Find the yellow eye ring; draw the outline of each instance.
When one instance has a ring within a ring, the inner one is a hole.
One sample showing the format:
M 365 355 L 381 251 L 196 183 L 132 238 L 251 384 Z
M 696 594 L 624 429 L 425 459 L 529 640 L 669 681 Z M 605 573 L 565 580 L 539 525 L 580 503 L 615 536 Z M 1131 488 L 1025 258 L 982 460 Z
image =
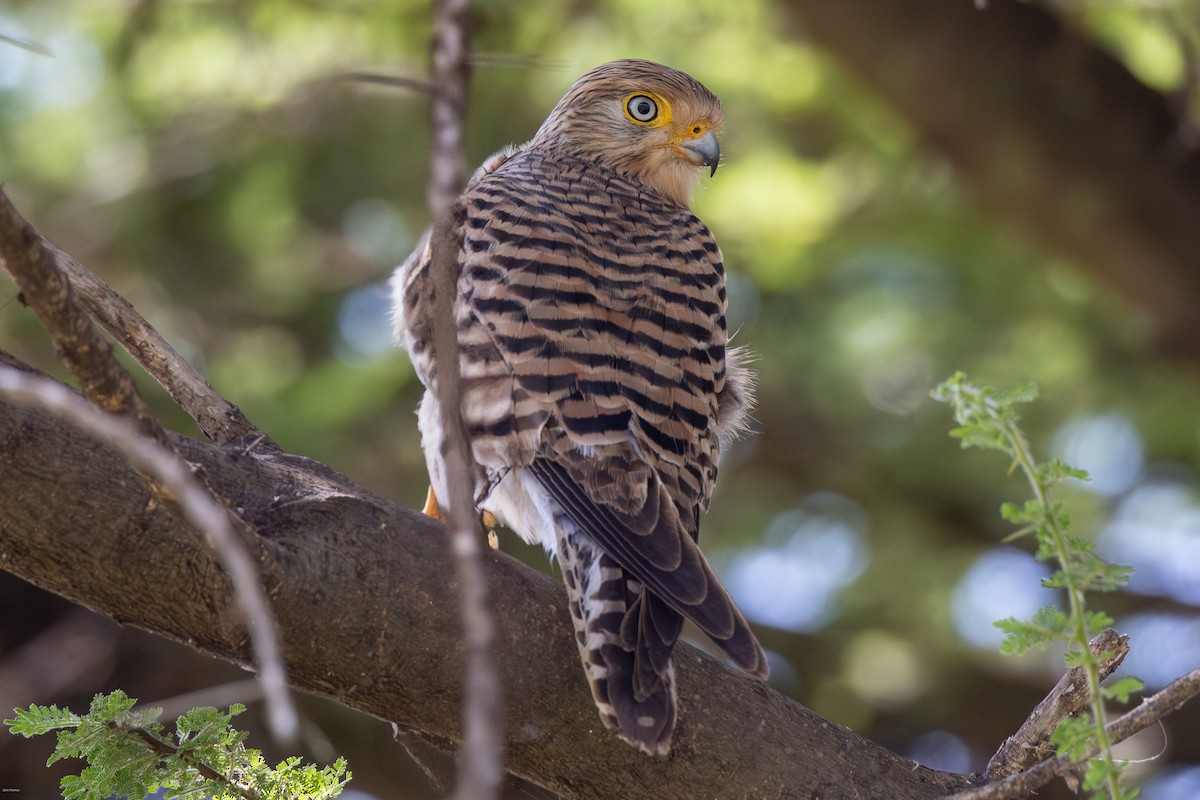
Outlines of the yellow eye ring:
M 659 95 L 648 92 L 637 92 L 626 97 L 623 106 L 624 113 L 629 120 L 635 124 L 646 127 L 660 127 L 668 123 L 671 115 L 669 103 Z

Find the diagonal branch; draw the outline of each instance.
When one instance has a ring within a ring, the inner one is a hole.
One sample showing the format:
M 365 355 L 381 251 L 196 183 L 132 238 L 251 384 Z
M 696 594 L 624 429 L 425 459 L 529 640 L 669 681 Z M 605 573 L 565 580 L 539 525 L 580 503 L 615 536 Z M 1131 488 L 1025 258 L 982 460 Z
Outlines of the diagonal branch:
M 1200 669 L 1196 669 L 1174 681 L 1162 690 L 1148 698 L 1138 707 L 1110 723 L 1107 728 L 1113 743 L 1118 743 L 1157 723 L 1200 693 Z M 1070 772 L 1098 754 L 1098 748 L 1094 748 L 1082 760 L 1060 757 L 1048 759 L 1025 771 L 986 785 L 954 794 L 948 800 L 1015 800 L 1026 797 L 1054 779 Z
M 218 783 L 226 788 L 229 792 L 247 800 L 262 800 L 257 793 L 238 784 L 198 758 L 194 752 L 183 750 L 167 742 L 162 741 L 141 726 L 112 723 L 108 726 L 113 730 L 134 738 L 140 744 L 161 758 L 175 757 L 192 769 L 201 777 L 206 780 Z
M 1085 668 L 1078 666 L 1067 670 L 1050 693 L 1038 704 L 1018 731 L 1006 740 L 989 762 L 984 773 L 984 780 L 990 783 L 1006 776 L 1021 772 L 1054 754 L 1055 749 L 1050 740 L 1050 736 L 1061 721 L 1083 709 L 1090 701 Z M 1118 668 L 1129 651 L 1129 637 L 1107 628 L 1090 642 L 1089 647 L 1097 659 L 1107 653 L 1108 657 L 1100 659 L 1100 681 L 1104 680 Z
M 174 401 L 189 415 L 208 438 L 219 444 L 244 439 L 255 439 L 263 435 L 244 415 L 239 408 L 217 393 L 198 371 L 187 362 L 137 310 L 134 306 L 66 252 L 46 240 L 42 239 L 61 270 L 68 276 L 80 304 L 167 392 Z
M 285 671 L 276 628 L 250 549 L 261 549 L 258 539 L 239 539 L 227 511 L 197 479 L 173 449 L 142 433 L 125 417 L 105 413 L 58 382 L 33 373 L 0 366 L 0 394 L 19 402 L 46 410 L 120 451 L 133 467 L 167 489 L 188 522 L 210 540 L 224 568 L 236 588 L 235 596 L 245 617 L 263 686 L 273 730 L 285 742 L 294 738 L 297 727 L 297 715 L 287 690 Z
M 172 434 L 173 443 L 260 536 L 261 571 L 268 583 L 292 684 L 397 724 L 448 751 L 461 741 L 465 653 L 454 570 L 445 525 L 368 493 L 309 458 L 206 444 Z M 675 659 L 681 711 L 672 758 L 647 759 L 601 728 L 588 689 L 577 673 L 578 660 L 563 585 L 500 552 L 484 550 L 482 576 L 497 613 L 496 665 L 504 684 L 506 769 L 562 796 L 670 800 L 710 797 L 926 800 L 969 786 L 967 777 L 925 769 L 818 716 L 682 642 Z M 128 623 L 185 643 L 201 652 L 244 663 L 251 657 L 236 610 L 234 591 L 214 551 L 171 504 L 157 503 L 122 455 L 45 412 L 23 408 L 0 396 L 0 566 L 24 579 Z
M 40 235 L 19 213 L 5 194 L 0 191 L 0 259 L 18 285 L 25 303 L 35 312 L 52 339 L 57 353 L 70 370 L 85 396 L 99 407 L 111 413 L 126 415 L 133 419 L 138 430 L 162 444 L 168 442 L 164 431 L 139 394 L 131 376 L 115 359 L 112 346 L 96 329 L 78 303 L 67 275 L 59 268 L 55 257 Z

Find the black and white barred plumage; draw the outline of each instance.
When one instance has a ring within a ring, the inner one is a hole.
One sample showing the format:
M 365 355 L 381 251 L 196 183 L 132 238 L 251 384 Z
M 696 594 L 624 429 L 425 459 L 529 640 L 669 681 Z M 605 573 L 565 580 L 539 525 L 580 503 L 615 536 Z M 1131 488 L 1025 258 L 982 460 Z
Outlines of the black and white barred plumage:
M 603 723 L 639 748 L 661 756 L 669 751 L 676 713 L 671 654 L 686 616 L 740 667 L 758 678 L 768 674 L 763 650 L 696 545 L 699 518 L 713 491 L 721 442 L 739 432 L 752 395 L 751 375 L 727 346 L 725 278 L 720 251 L 708 229 L 686 207 L 701 167 L 715 167 L 722 110 L 714 95 L 683 73 L 649 62 L 623 61 L 600 66 L 577 81 L 529 144 L 500 151 L 479 170 L 455 207 L 460 274 L 455 309 L 463 384 L 462 415 L 479 471 L 477 489 L 482 505 L 528 541 L 542 544 L 561 564 L 583 664 Z M 425 241 L 393 277 L 397 331 L 426 387 L 434 387 L 427 246 Z M 439 458 L 440 416 L 432 389 L 423 398 L 419 418 L 434 491 L 448 503 Z M 645 122 L 631 116 L 636 99 L 640 117 L 649 109 L 666 117 Z

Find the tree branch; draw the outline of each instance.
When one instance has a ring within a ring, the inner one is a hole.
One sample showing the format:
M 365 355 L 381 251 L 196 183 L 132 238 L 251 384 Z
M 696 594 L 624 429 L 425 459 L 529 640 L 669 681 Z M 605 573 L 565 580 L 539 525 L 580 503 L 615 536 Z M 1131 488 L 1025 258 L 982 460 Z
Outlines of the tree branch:
M 70 282 L 39 234 L 19 213 L 5 194 L 0 190 L 0 260 L 19 286 L 23 300 L 37 315 L 52 339 L 57 353 L 70 370 L 85 396 L 105 411 L 130 416 L 141 432 L 161 443 L 168 441 L 164 431 L 139 394 L 131 376 L 115 359 L 111 345 L 96 329 L 76 301 Z
M 1050 736 L 1061 721 L 1083 709 L 1090 701 L 1085 667 L 1070 668 L 1052 690 L 1035 708 L 1018 731 L 1006 740 L 989 762 L 984 773 L 984 781 L 990 783 L 1006 776 L 1018 773 L 1053 755 L 1055 750 L 1050 741 Z M 1128 636 L 1108 628 L 1092 640 L 1089 646 L 1094 656 L 1109 655 L 1101 660 L 1099 676 L 1102 682 L 1118 668 L 1129 651 Z
M 441 455 L 449 497 L 439 498 L 448 513 L 455 573 L 458 580 L 466 656 L 466 677 L 463 713 L 464 731 L 455 796 L 464 800 L 497 798 L 503 777 L 502 761 L 503 689 L 494 661 L 495 621 L 489 602 L 480 553 L 481 530 L 475 499 L 474 465 L 461 415 L 461 379 L 458 352 L 456 311 L 459 273 L 459 246 L 452 233 L 456 222 L 452 209 L 466 177 L 463 150 L 467 95 L 467 0 L 433 0 L 432 146 L 427 201 L 433 226 L 430 239 L 431 262 L 428 273 L 432 285 L 432 347 L 437 373 L 434 387 L 441 415 Z
M 376 497 L 308 458 L 210 445 L 172 435 L 173 444 L 261 537 L 261 571 L 270 591 L 292 685 L 400 724 L 447 750 L 460 740 L 464 666 L 457 591 L 445 528 L 440 523 Z M 563 586 L 497 551 L 484 551 L 484 580 L 497 608 L 497 664 L 505 687 L 507 768 L 516 775 L 567 797 L 684 798 L 711 796 L 845 799 L 869 796 L 914 800 L 943 796 L 967 786 L 967 778 L 923 768 L 861 738 L 683 644 L 675 656 L 681 711 L 672 758 L 647 759 L 603 730 L 579 670 Z M 157 502 L 120 453 L 47 414 L 0 401 L 0 566 L 27 580 L 128 623 L 182 642 L 208 654 L 246 663 L 250 656 L 232 588 L 211 546 L 193 532 L 174 505 Z
M 67 253 L 43 238 L 42 242 L 54 258 L 59 269 L 68 276 L 79 303 L 140 365 L 196 423 L 200 430 L 210 439 L 220 444 L 241 439 L 255 439 L 264 435 L 244 415 L 239 408 L 217 393 L 198 371 L 189 364 L 130 303 Z
M 1107 728 L 1114 743 L 1120 742 L 1157 723 L 1200 693 L 1200 669 L 1196 669 L 1173 682 L 1159 692 L 1146 699 L 1140 706 L 1110 723 Z M 1084 759 L 1061 757 L 1048 759 L 1021 773 L 1007 777 L 1002 780 L 955 794 L 950 800 L 1015 800 L 1026 797 L 1051 781 L 1077 768 L 1099 753 L 1099 749 L 1092 749 Z
M 167 490 L 187 521 L 210 541 L 236 590 L 235 596 L 246 621 L 266 699 L 272 730 L 281 741 L 293 741 L 298 727 L 296 711 L 289 696 L 276 628 L 250 552 L 260 541 L 239 538 L 226 510 L 195 477 L 174 451 L 138 431 L 127 418 L 103 412 L 58 382 L 32 373 L 0 366 L 0 394 L 22 404 L 46 410 L 119 451 L 133 467 Z
M 167 742 L 162 741 L 141 726 L 110 723 L 110 729 L 128 735 L 137 739 L 139 743 L 161 758 L 170 757 L 177 758 L 206 780 L 222 784 L 229 792 L 248 800 L 262 800 L 256 792 L 239 785 L 206 763 L 197 758 L 194 752 L 185 751 Z

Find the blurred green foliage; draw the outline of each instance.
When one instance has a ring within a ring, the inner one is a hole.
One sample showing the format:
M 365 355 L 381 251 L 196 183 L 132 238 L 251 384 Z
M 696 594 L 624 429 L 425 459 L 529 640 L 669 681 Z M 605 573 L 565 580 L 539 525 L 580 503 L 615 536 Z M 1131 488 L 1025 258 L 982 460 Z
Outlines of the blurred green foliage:
M 468 160 L 474 165 L 503 144 L 526 140 L 576 76 L 604 60 L 637 55 L 693 73 L 724 99 L 727 116 L 723 166 L 698 194 L 694 208 L 718 236 L 731 272 L 731 329 L 754 351 L 760 376 L 757 434 L 729 452 L 702 541 L 721 565 L 762 543 L 768 523 L 819 493 L 839 494 L 860 510 L 866 558 L 857 577 L 834 595 L 824 623 L 805 632 L 764 629 L 764 641 L 781 656 L 777 685 L 831 718 L 900 750 L 924 731 L 949 729 L 967 743 L 973 768 L 1019 723 L 1055 668 L 1027 669 L 966 645 L 955 629 L 952 597 L 967 568 L 1007 532 L 995 509 L 1020 484 L 997 480 L 993 463 L 963 456 L 947 434 L 951 421 L 927 396 L 936 381 L 960 368 L 997 387 L 1036 379 L 1043 398 L 1025 420 L 1035 450 L 1047 451 L 1057 426 L 1078 416 L 1114 412 L 1132 421 L 1149 464 L 1197 465 L 1200 419 L 1195 367 L 1168 361 L 1151 350 L 1151 322 L 1076 264 L 1062 262 L 987 216 L 940 158 L 825 54 L 808 45 L 779 2 L 486 0 L 475 4 Z M 413 414 L 420 389 L 403 354 L 377 347 L 385 321 L 375 292 L 426 225 L 427 101 L 419 92 L 352 79 L 355 72 L 423 78 L 430 32 L 427 4 L 412 0 L 90 3 L 67 0 L 27 0 L 0 8 L 0 34 L 39 43 L 52 57 L 0 42 L 0 181 L 33 224 L 129 298 L 219 389 L 286 448 L 326 462 L 372 490 L 414 506 L 424 499 L 425 478 Z M 1144 81 L 1165 92 L 1181 88 L 1195 31 L 1194 1 L 1155 3 L 1063 2 L 1058 11 L 1110 48 Z M 57 370 L 43 333 L 6 276 L 0 275 L 0 345 L 45 369 Z M 1081 535 L 1100 531 L 1113 512 L 1113 499 L 1068 489 Z M 193 431 L 156 386 L 142 382 L 168 423 Z M 503 546 L 545 570 L 545 558 L 506 537 Z M 1145 602 L 1131 594 L 1116 601 L 1118 613 Z M 1010 687 L 997 703 L 996 680 Z

